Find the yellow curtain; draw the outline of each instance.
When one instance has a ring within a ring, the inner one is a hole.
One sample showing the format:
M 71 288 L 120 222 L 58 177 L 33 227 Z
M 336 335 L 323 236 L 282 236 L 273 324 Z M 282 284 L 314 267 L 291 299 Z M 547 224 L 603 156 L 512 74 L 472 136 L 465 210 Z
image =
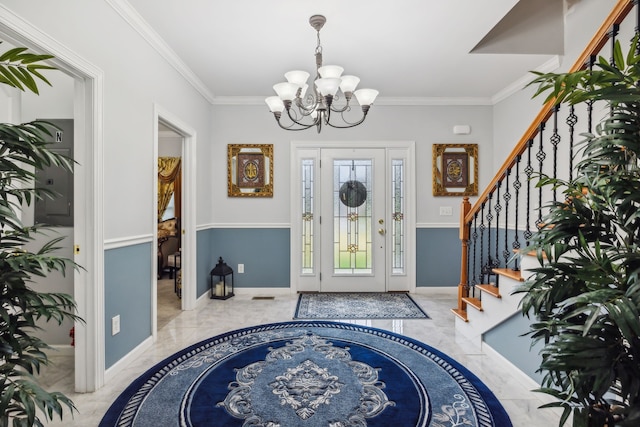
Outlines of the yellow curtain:
M 180 218 L 181 210 L 181 199 L 180 195 L 181 187 L 181 157 L 158 157 L 158 219 L 162 218 L 162 216 L 167 207 L 172 195 L 176 194 L 174 198 L 175 204 L 175 216 Z

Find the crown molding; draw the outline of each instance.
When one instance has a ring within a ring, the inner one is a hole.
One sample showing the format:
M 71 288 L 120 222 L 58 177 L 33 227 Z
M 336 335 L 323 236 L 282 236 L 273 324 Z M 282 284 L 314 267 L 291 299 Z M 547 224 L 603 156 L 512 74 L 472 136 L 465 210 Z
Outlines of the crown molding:
M 533 74 L 528 73 L 509 85 L 492 97 L 491 104 L 494 105 L 525 88 L 534 78 Z M 535 69 L 535 71 L 545 73 L 551 72 L 558 69 L 560 66 L 560 55 L 555 55 L 548 61 Z
M 491 98 L 480 98 L 466 97 L 452 98 L 420 97 L 378 97 L 373 105 L 378 106 L 441 106 L 462 105 L 466 106 L 471 105 L 493 105 Z M 264 106 L 266 96 L 216 96 L 212 103 L 213 105 L 238 106 L 245 106 L 249 105 L 256 106 Z
M 214 103 L 215 96 L 209 89 L 169 46 L 158 34 L 130 4 L 127 0 L 105 0 L 109 5 L 136 31 L 172 66 L 210 103 Z

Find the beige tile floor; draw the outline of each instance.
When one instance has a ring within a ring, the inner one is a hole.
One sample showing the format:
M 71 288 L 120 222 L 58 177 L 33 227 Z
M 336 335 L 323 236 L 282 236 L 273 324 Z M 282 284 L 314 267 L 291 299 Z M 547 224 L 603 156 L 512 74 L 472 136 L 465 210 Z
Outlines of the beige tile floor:
M 79 410 L 72 419 L 67 412 L 63 421 L 49 422 L 46 426 L 97 426 L 108 407 L 124 388 L 134 379 L 156 363 L 177 351 L 196 342 L 227 331 L 253 325 L 292 320 L 298 296 L 277 296 L 272 300 L 254 300 L 248 295 L 239 295 L 227 300 L 208 300 L 194 311 L 183 312 L 179 310 L 179 301 L 173 294 L 173 281 L 159 281 L 158 340 L 146 353 L 117 375 L 103 387 L 94 393 L 78 394 L 73 392 L 72 360 L 68 357 L 54 357 L 55 366 L 47 367 L 43 375 L 43 381 L 49 390 L 62 391 L 73 400 Z M 352 321 L 392 331 L 417 339 L 442 351 L 464 365 L 479 377 L 497 396 L 509 414 L 515 427 L 550 427 L 558 425 L 558 413 L 553 410 L 537 408 L 545 401 L 543 396 L 530 391 L 531 384 L 523 381 L 521 377 L 500 369 L 500 361 L 480 351 L 467 340 L 456 335 L 453 316 L 449 310 L 456 305 L 454 292 L 439 292 L 420 293 L 413 296 L 416 301 L 429 315 L 432 319 Z

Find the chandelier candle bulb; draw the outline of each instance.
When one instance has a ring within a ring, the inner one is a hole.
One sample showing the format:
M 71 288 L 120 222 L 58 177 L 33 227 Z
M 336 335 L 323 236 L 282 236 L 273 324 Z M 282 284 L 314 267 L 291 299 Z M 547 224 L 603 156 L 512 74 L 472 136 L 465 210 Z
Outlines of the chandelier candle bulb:
M 277 113 L 281 113 L 283 112 L 285 107 L 284 104 L 280 98 L 280 97 L 276 96 L 272 96 L 267 98 L 266 97 L 265 101 L 269 107 L 270 111 L 274 113 L 279 112 Z
M 300 70 L 293 70 L 285 73 L 285 77 L 289 83 L 297 84 L 300 88 L 305 85 L 310 75 L 308 72 Z
M 344 68 L 339 66 L 333 65 L 326 65 L 328 66 L 323 66 L 319 68 L 318 67 L 318 72 L 321 77 L 324 78 L 340 78 L 344 69 Z
M 361 106 L 368 106 L 372 105 L 377 96 L 379 92 L 373 89 L 359 89 L 353 93 Z

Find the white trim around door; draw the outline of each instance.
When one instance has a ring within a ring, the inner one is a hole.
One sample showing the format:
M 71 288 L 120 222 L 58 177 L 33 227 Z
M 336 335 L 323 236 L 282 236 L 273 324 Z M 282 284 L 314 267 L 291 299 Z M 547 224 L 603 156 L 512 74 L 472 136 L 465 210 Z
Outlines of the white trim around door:
M 392 162 L 401 160 L 403 167 L 404 204 L 402 214 L 404 223 L 403 246 L 404 255 L 402 268 L 386 268 L 386 277 L 385 290 L 390 291 L 401 291 L 416 292 L 416 213 L 415 168 L 415 141 L 334 141 L 328 142 L 292 141 L 291 146 L 290 166 L 291 224 L 290 249 L 292 254 L 290 276 L 291 289 L 293 293 L 321 290 L 320 281 L 320 273 L 322 264 L 320 234 L 320 209 L 321 197 L 320 186 L 327 183 L 320 182 L 320 162 L 323 149 L 348 148 L 366 151 L 366 149 L 384 149 L 387 172 L 392 170 Z M 314 180 L 313 189 L 306 197 L 312 196 L 313 215 L 303 211 L 303 174 L 312 175 Z M 303 214 L 305 218 L 305 227 L 313 227 L 312 252 L 310 257 L 308 252 L 303 267 Z M 386 262 L 390 266 L 392 246 L 387 243 Z M 385 192 L 390 195 L 392 191 L 388 172 Z M 385 220 L 388 224 L 391 219 L 389 214 Z
M 74 257 L 74 261 L 85 268 L 75 271 L 74 282 L 74 297 L 77 304 L 77 313 L 85 322 L 75 324 L 75 392 L 90 392 L 99 389 L 104 383 L 105 366 L 104 325 L 104 265 L 103 202 L 104 183 L 103 172 L 103 121 L 104 77 L 102 71 L 2 5 L 0 5 L 0 35 L 8 42 L 51 54 L 55 57 L 52 61 L 58 69 L 74 78 L 74 131 L 75 137 L 74 158 L 79 164 L 74 173 L 75 200 L 74 225 L 74 239 L 80 250 Z
M 181 228 L 180 232 L 182 236 L 181 252 L 182 290 L 182 310 L 192 310 L 196 308 L 197 291 L 196 274 L 196 213 L 197 209 L 196 192 L 196 144 L 197 136 L 195 130 L 175 114 L 158 104 L 154 104 L 154 158 L 158 158 L 158 127 L 159 121 L 168 126 L 182 137 L 182 173 L 183 179 Z M 157 280 L 154 273 L 154 284 L 152 294 L 152 313 L 153 335 L 154 343 L 157 339 Z M 157 192 L 154 192 L 152 211 L 154 221 L 156 220 Z M 157 258 L 154 253 L 151 261 L 154 266 L 153 272 L 157 271 Z M 154 162 L 154 176 L 157 187 L 157 162 Z M 154 247 L 157 247 L 157 228 L 153 237 Z

